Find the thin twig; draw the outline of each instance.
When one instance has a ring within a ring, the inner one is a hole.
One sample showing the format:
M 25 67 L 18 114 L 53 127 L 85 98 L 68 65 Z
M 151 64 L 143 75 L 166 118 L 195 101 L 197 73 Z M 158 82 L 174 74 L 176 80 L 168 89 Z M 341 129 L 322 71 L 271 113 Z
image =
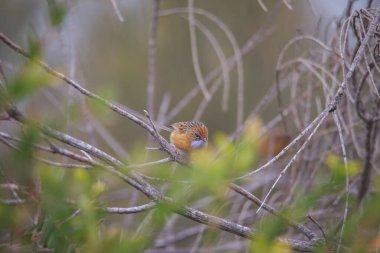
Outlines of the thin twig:
M 265 5 L 262 1 L 263 0 L 257 0 L 258 3 L 262 9 L 266 12 L 268 11 L 267 7 Z
M 380 8 L 377 8 L 374 16 L 369 25 L 368 30 L 359 48 L 356 53 L 354 58 L 349 68 L 347 73 L 345 75 L 343 81 L 340 86 L 335 96 L 333 101 L 330 103 L 329 107 L 329 111 L 331 112 L 335 110 L 338 104 L 346 89 L 347 84 L 350 79 L 351 79 L 354 72 L 357 67 L 360 63 L 365 53 L 365 49 L 371 37 L 373 37 L 376 30 L 376 28 L 379 22 L 380 14 Z
M 116 2 L 116 0 L 110 0 L 114 10 L 120 22 L 124 22 L 124 19 L 120 11 Z
M 362 175 L 361 176 L 360 186 L 358 196 L 358 202 L 360 203 L 364 197 L 368 190 L 370 184 L 370 180 L 372 165 L 373 143 L 374 143 L 376 139 L 374 137 L 375 133 L 374 128 L 376 123 L 370 121 L 366 123 L 366 129 L 365 150 L 365 157 Z
M 155 208 L 156 204 L 155 202 L 151 202 L 140 206 L 124 208 L 122 207 L 106 207 L 105 210 L 107 213 L 116 214 L 129 214 L 143 212 L 150 210 L 154 208 Z
M 324 239 L 325 239 L 326 242 L 327 239 L 326 235 L 320 223 L 315 220 L 311 215 L 307 215 L 308 218 L 318 227 L 322 234 Z
M 229 40 L 234 51 L 234 56 L 228 59 L 228 64 L 231 69 L 236 61 L 238 76 L 238 90 L 237 97 L 238 95 L 237 118 L 237 125 L 240 126 L 242 122 L 244 114 L 243 104 L 244 88 L 244 75 L 242 59 L 243 52 L 244 48 L 247 49 L 246 53 L 252 49 L 255 46 L 251 37 L 241 51 L 238 45 L 237 41 L 235 37 L 229 28 L 225 25 L 223 21 L 211 13 L 205 10 L 197 8 L 193 8 L 193 12 L 199 15 L 201 15 L 209 19 L 210 21 L 215 23 L 226 35 Z M 183 108 L 192 98 L 196 96 L 199 91 L 199 87 L 198 89 L 194 89 L 189 93 L 187 94 L 186 98 L 182 99 L 178 106 L 175 106 L 173 110 L 168 114 L 168 121 Z M 159 12 L 161 16 L 176 14 L 188 13 L 190 9 L 186 8 L 175 8 Z M 204 79 L 205 84 L 208 83 L 213 79 L 218 76 L 221 67 L 218 67 L 208 74 Z M 257 38 L 256 35 L 252 37 Z
M 132 164 L 127 166 L 127 168 L 132 169 L 141 168 L 149 166 L 153 166 L 166 163 L 170 162 L 173 160 L 169 157 L 165 158 L 155 161 L 149 162 L 148 162 L 140 164 Z
M 288 0 L 282 0 L 282 1 L 286 7 L 290 10 L 293 10 L 293 8 L 290 4 L 289 2 L 288 4 Z
M 271 165 L 287 152 L 287 151 L 302 139 L 316 124 L 320 123 L 322 118 L 324 119 L 327 115 L 327 111 L 325 110 L 312 121 L 301 133 L 280 152 L 270 160 L 266 163 L 258 168 L 242 176 L 236 178 L 233 180 L 236 180 L 251 176 L 263 170 Z
M 21 205 L 26 203 L 26 200 L 25 199 L 21 199 L 17 198 L 19 199 L 0 199 L 0 204 L 13 206 L 16 205 Z
M 110 109 L 134 122 L 149 132 L 152 136 L 158 140 L 161 145 L 163 150 L 169 154 L 174 160 L 180 163 L 185 163 L 185 158 L 178 153 L 175 148 L 170 144 L 160 135 L 156 131 L 140 118 L 130 113 L 114 103 L 109 101 L 98 95 L 86 89 L 74 81 L 63 74 L 53 69 L 46 63 L 40 60 L 35 61 L 50 74 L 64 81 L 84 95 L 95 100 L 99 102 Z M 17 52 L 27 58 L 31 60 L 31 56 L 23 49 L 19 46 L 13 42 L 4 34 L 0 32 L 0 38 L 4 43 Z
M 313 232 L 303 225 L 299 224 L 294 221 L 289 219 L 283 215 L 275 209 L 261 201 L 261 200 L 243 188 L 235 184 L 230 184 L 229 187 L 231 189 L 250 200 L 257 205 L 262 207 L 264 209 L 270 213 L 275 215 L 281 218 L 282 219 L 286 220 L 286 222 L 296 229 L 303 233 L 306 237 L 310 239 L 314 239 L 317 238 L 317 237 L 314 232 Z
M 326 111 L 320 115 L 322 115 L 321 119 L 318 121 L 315 127 L 308 137 L 302 145 L 295 154 L 290 160 L 285 167 L 280 173 L 279 175 L 271 187 L 268 192 L 265 196 L 263 200 L 263 203 L 264 205 L 267 199 L 270 195 L 274 188 L 282 177 L 287 171 L 297 158 L 298 156 L 309 143 L 311 139 L 317 131 L 318 129 L 324 121 L 327 116 L 328 115 Z M 262 206 L 263 205 L 261 205 L 256 212 L 257 213 L 261 210 Z
M 191 49 L 193 64 L 194 69 L 198 84 L 205 98 L 205 99 L 209 100 L 210 99 L 210 95 L 206 87 L 206 85 L 203 78 L 199 61 L 198 49 L 197 44 L 196 33 L 194 25 L 194 0 L 188 0 L 188 11 L 189 27 L 190 35 Z
M 205 213 L 193 208 L 177 204 L 171 199 L 165 196 L 148 183 L 138 174 L 126 168 L 124 164 L 101 150 L 71 136 L 45 126 L 40 126 L 41 130 L 47 135 L 57 140 L 84 151 L 111 165 L 112 166 L 107 166 L 90 159 L 88 159 L 88 163 L 104 169 L 115 176 L 121 179 L 141 192 L 154 202 L 160 202 L 169 206 L 171 210 L 183 216 L 200 223 L 232 233 L 251 240 L 255 239 L 255 234 L 253 230 L 249 228 L 222 218 Z M 315 246 L 315 242 L 307 242 L 298 240 L 284 239 L 280 239 L 281 242 L 296 250 L 303 251 L 312 251 Z M 22 123 L 28 122 L 26 118 L 22 116 Z M 118 169 L 125 169 L 123 172 Z
M 228 63 L 221 46 L 217 39 L 216 38 L 213 34 L 203 23 L 198 20 L 194 19 L 194 24 L 206 37 L 209 41 L 215 51 L 216 54 L 219 60 L 222 71 L 222 74 L 224 86 L 222 98 L 222 110 L 225 111 L 228 109 L 228 103 L 230 92 L 230 77 L 229 72 Z M 208 99 L 204 98 L 203 103 L 207 104 L 211 102 L 211 99 Z M 213 93 L 210 89 L 211 97 L 212 98 L 213 97 Z M 189 17 L 187 16 L 181 16 L 187 18 Z M 211 89 L 214 87 L 213 85 Z
M 157 58 L 156 60 L 157 42 L 157 32 L 158 26 L 159 12 L 160 0 L 153 0 L 152 15 L 150 23 L 150 27 L 148 41 L 148 72 L 147 95 L 147 109 L 154 119 L 155 112 L 154 109 L 155 103 L 155 99 L 156 77 L 156 64 Z

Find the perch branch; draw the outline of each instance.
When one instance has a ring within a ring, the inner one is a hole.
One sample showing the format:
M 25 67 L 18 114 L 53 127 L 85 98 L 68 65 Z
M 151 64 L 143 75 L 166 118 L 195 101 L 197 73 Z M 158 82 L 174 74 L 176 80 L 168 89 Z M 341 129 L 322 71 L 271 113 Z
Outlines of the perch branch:
M 137 173 L 128 169 L 123 163 L 97 148 L 85 142 L 63 133 L 45 126 L 40 126 L 41 131 L 48 136 L 66 144 L 84 151 L 92 155 L 112 166 L 105 166 L 91 159 L 88 159 L 88 163 L 104 169 L 132 186 L 144 194 L 155 203 L 158 202 L 165 204 L 174 212 L 197 222 L 229 232 L 251 240 L 253 240 L 255 236 L 254 231 L 248 227 L 244 226 L 222 218 L 211 215 L 190 207 L 177 204 L 177 203 L 170 198 L 163 195 L 163 194 L 148 183 Z M 312 252 L 315 247 L 315 242 L 307 242 L 298 240 L 284 239 L 280 239 L 280 241 L 295 250 L 300 251 Z M 15 119 L 23 123 L 27 123 L 28 122 L 24 116 L 20 115 L 10 114 L 15 116 Z
M 125 110 L 121 107 L 86 89 L 76 82 L 63 74 L 57 71 L 52 68 L 46 63 L 40 60 L 34 61 L 38 64 L 50 74 L 62 80 L 74 88 L 87 97 L 95 100 L 99 102 L 110 109 L 123 116 L 140 126 L 149 132 L 154 138 L 158 140 L 161 145 L 162 149 L 169 154 L 171 158 L 181 164 L 185 164 L 185 158 L 177 152 L 174 146 L 169 143 L 160 135 L 155 132 L 154 129 L 141 119 Z M 23 56 L 31 60 L 31 55 L 18 45 L 9 39 L 4 33 L 0 32 L 0 40 L 4 42 L 9 47 Z

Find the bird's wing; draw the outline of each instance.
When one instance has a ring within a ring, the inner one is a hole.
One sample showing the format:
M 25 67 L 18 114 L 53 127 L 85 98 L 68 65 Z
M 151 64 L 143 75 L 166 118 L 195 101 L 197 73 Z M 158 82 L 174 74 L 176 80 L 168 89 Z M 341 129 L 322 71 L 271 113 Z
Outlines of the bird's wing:
M 175 123 L 171 125 L 170 126 L 174 129 L 178 130 L 180 134 L 181 133 L 185 133 L 186 131 L 186 122 L 178 122 L 176 123 Z

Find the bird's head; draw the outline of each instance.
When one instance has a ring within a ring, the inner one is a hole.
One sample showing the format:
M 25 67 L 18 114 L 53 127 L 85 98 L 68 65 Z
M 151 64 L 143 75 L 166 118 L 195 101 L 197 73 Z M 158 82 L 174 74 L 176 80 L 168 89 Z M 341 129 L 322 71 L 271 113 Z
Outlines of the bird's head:
M 195 126 L 192 130 L 191 128 L 191 148 L 194 149 L 198 149 L 202 148 L 207 147 L 208 143 L 208 130 L 206 126 L 201 123 L 199 126 Z

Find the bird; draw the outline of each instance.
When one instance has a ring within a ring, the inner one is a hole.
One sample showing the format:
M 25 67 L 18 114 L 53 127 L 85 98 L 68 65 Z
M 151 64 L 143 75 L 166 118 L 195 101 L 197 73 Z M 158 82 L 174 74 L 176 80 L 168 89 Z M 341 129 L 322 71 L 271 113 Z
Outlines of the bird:
M 208 129 L 204 123 L 197 121 L 188 121 L 184 122 L 178 122 L 169 126 L 173 129 L 170 135 L 170 141 L 176 148 L 186 152 L 189 152 L 196 149 L 201 149 L 207 147 L 208 143 Z
M 259 155 L 272 157 L 275 156 L 282 151 L 282 149 L 286 147 L 291 141 L 291 137 L 288 132 L 285 131 L 281 129 L 274 129 L 259 139 L 258 144 L 258 150 L 260 154 Z

